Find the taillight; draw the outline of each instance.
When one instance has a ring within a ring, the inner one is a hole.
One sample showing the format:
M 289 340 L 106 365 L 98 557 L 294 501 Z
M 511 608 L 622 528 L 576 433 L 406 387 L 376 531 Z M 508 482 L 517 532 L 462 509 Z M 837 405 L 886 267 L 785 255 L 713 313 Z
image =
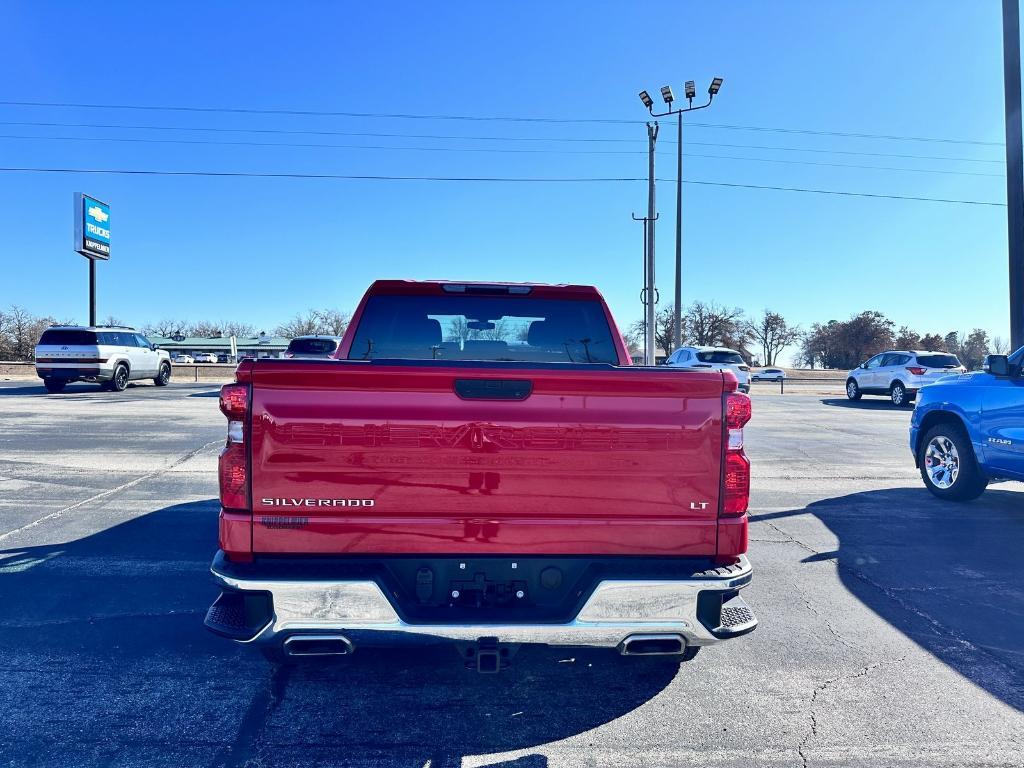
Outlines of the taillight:
M 249 387 L 244 384 L 229 384 L 223 386 L 220 393 L 220 408 L 228 419 L 240 421 L 244 420 L 248 407 Z
M 733 392 L 728 395 L 726 406 L 726 426 L 728 430 L 741 429 L 751 419 L 752 413 L 752 404 L 748 395 Z
M 724 461 L 724 477 L 721 510 L 721 516 L 740 516 L 746 513 L 749 503 L 750 477 L 750 463 L 744 453 L 743 427 L 752 417 L 752 406 L 750 398 L 744 394 L 734 392 L 727 395 L 725 411 L 725 423 L 727 434 L 727 440 Z
M 913 375 L 918 376 L 924 375 L 926 372 L 926 368 L 920 367 L 908 367 L 905 369 Z
M 227 442 L 219 457 L 219 480 L 221 505 L 226 509 L 246 509 L 250 508 L 248 488 L 248 452 L 246 443 L 247 431 L 246 420 L 249 402 L 249 386 L 242 384 L 229 384 L 222 387 L 220 395 L 220 408 L 228 419 Z
M 735 451 L 731 450 L 726 453 L 725 462 L 725 477 L 723 493 L 722 516 L 736 516 L 744 514 L 747 510 L 749 502 L 750 480 L 750 464 L 742 449 Z
M 233 443 L 229 442 L 220 454 L 219 463 L 220 501 L 224 509 L 249 509 L 248 497 L 247 452 L 244 443 Z

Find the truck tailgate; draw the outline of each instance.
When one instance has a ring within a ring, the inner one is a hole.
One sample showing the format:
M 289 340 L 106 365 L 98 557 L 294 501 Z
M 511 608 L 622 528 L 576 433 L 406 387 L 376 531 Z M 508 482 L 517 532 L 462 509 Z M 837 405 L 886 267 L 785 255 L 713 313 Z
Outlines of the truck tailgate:
M 251 368 L 251 487 L 254 552 L 291 554 L 388 553 L 715 555 L 721 477 L 724 384 L 721 374 L 597 365 L 453 364 L 338 361 L 260 361 Z

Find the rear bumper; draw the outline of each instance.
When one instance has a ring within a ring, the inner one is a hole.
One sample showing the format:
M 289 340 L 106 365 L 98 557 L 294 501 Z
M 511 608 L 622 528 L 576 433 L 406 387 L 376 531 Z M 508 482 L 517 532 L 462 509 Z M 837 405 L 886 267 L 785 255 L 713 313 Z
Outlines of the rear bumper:
M 354 647 L 429 644 L 448 642 L 474 642 L 482 638 L 496 638 L 499 643 L 618 648 L 627 637 L 639 635 L 680 635 L 687 645 L 708 645 L 754 631 L 758 621 L 738 593 L 752 578 L 752 567 L 744 555 L 733 563 L 679 579 L 604 579 L 597 581 L 572 620 L 564 622 L 477 622 L 464 618 L 448 623 L 406 621 L 377 579 L 291 578 L 278 567 L 273 574 L 261 575 L 258 564 L 232 564 L 219 552 L 210 571 L 223 592 L 207 614 L 206 626 L 213 631 L 242 643 L 279 644 L 292 635 L 343 635 Z
M 51 378 L 65 380 L 84 380 L 103 381 L 113 379 L 113 369 L 107 369 L 96 366 L 36 365 L 37 376 L 42 379 Z

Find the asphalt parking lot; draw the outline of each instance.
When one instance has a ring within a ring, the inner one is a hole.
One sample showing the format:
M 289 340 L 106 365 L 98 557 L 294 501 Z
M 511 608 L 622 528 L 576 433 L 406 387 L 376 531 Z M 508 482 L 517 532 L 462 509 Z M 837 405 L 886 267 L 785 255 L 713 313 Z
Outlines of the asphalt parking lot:
M 756 633 L 706 650 L 676 670 L 649 659 L 537 649 L 522 650 L 511 670 L 493 676 L 465 672 L 446 648 L 414 656 L 395 651 L 361 651 L 337 664 L 274 669 L 255 653 L 209 635 L 200 622 L 216 592 L 206 572 L 216 545 L 216 456 L 225 435 L 213 384 L 136 385 L 120 395 L 74 384 L 61 396 L 48 396 L 33 380 L 0 384 L 0 766 L 502 766 L 506 768 L 590 765 L 624 766 L 1024 765 L 1024 486 L 999 484 L 972 505 L 941 504 L 924 491 L 905 444 L 910 411 L 868 398 L 856 404 L 816 386 L 754 388 L 755 417 L 746 434 L 754 468 L 751 549 L 756 581 L 744 594 L 762 621 Z

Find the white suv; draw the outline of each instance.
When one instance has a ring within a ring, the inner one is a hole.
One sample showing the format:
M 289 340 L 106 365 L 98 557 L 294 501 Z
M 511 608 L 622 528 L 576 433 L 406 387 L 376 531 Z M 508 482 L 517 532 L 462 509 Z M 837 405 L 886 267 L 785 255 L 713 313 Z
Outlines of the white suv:
M 738 351 L 722 347 L 694 346 L 678 348 L 663 364 L 674 367 L 704 368 L 733 371 L 739 381 L 739 389 L 743 392 L 750 392 L 750 368 Z
M 947 376 L 965 373 L 966 369 L 954 354 L 942 352 L 912 351 L 888 351 L 874 356 L 849 373 L 846 382 L 846 392 L 849 400 L 858 400 L 865 394 L 889 396 L 893 405 L 903 406 L 913 402 L 920 388 Z
M 69 382 L 80 381 L 99 382 L 106 390 L 123 391 L 131 380 L 151 379 L 158 386 L 164 386 L 170 381 L 171 367 L 168 352 L 155 348 L 146 338 L 131 328 L 108 326 L 89 327 L 67 326 L 53 326 L 44 331 L 35 349 L 36 371 L 49 393 L 60 393 Z

